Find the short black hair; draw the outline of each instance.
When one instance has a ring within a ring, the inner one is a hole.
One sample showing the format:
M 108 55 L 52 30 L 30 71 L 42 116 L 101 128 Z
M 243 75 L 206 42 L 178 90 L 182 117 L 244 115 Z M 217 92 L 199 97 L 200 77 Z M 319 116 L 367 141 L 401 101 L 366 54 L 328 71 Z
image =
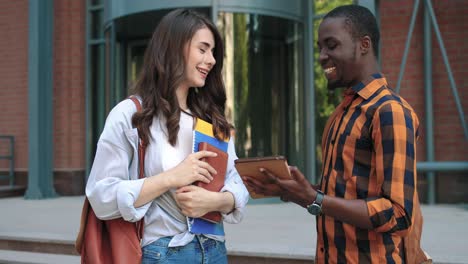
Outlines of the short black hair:
M 378 57 L 378 50 L 380 35 L 379 29 L 377 23 L 375 16 L 371 13 L 369 9 L 359 5 L 343 5 L 345 6 L 340 6 L 332 10 L 325 15 L 324 19 L 329 18 L 343 17 L 350 26 L 351 34 L 354 39 L 359 38 L 365 36 L 369 36 L 372 42 L 373 51 L 376 58 Z

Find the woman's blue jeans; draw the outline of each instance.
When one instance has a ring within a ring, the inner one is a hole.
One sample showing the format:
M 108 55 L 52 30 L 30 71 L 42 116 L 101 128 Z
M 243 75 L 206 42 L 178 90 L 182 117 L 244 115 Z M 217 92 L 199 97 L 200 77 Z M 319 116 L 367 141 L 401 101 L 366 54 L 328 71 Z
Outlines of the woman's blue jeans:
M 227 264 L 227 255 L 225 243 L 198 235 L 196 235 L 192 242 L 184 246 L 178 247 L 167 247 L 172 237 L 164 237 L 142 248 L 143 253 L 142 264 L 160 264 L 158 263 L 183 264 L 191 263 L 198 264 Z

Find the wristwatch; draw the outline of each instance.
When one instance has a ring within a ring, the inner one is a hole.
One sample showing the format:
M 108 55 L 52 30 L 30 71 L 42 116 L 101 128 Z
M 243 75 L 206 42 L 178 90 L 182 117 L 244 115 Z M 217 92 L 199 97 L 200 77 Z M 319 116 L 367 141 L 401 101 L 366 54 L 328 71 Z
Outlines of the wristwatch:
M 324 196 L 323 192 L 319 190 L 317 190 L 317 193 L 315 201 L 311 204 L 306 207 L 308 212 L 313 215 L 315 215 L 317 216 L 321 214 L 322 208 L 322 203 Z

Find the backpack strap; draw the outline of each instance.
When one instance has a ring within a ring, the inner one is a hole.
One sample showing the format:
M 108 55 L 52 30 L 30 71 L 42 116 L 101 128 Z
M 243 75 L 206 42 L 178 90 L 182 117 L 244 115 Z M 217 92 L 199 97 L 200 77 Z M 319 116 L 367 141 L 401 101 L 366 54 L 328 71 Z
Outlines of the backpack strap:
M 146 149 L 146 145 L 142 139 L 140 135 L 142 134 L 138 131 L 139 138 L 138 151 L 138 155 L 139 169 L 138 171 L 139 175 L 139 179 L 145 178 L 144 173 L 144 162 Z M 144 222 L 144 218 L 141 219 L 141 220 L 136 223 L 137 233 L 140 240 L 142 239 L 143 234 Z M 136 96 L 132 95 L 128 98 L 131 99 L 134 103 L 136 107 L 138 113 L 142 111 L 142 107 L 140 102 Z
M 139 169 L 139 179 L 144 178 L 144 160 L 146 148 L 146 145 L 142 139 L 140 135 L 141 135 L 140 131 L 138 131 L 139 137 L 138 151 Z M 136 96 L 133 95 L 129 97 L 134 103 L 137 109 L 137 112 L 141 112 L 142 111 L 142 107 L 140 102 Z

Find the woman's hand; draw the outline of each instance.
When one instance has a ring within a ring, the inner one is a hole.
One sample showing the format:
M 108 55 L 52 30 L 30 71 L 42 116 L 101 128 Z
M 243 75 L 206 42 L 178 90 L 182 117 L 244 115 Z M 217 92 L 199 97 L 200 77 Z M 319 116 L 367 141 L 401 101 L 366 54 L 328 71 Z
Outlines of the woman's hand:
M 199 160 L 205 157 L 215 157 L 218 155 L 216 153 L 208 151 L 199 151 L 191 154 L 177 166 L 165 172 L 168 178 L 170 188 L 178 188 L 192 184 L 193 182 L 200 181 L 205 183 L 209 183 L 213 179 L 212 175 L 217 173 L 215 169 L 210 165 L 206 162 Z
M 197 218 L 202 216 L 209 212 L 217 211 L 223 213 L 227 213 L 231 212 L 234 208 L 234 197 L 232 193 L 228 192 L 215 192 L 209 191 L 203 188 L 193 185 L 180 187 L 176 192 L 175 199 L 181 209 L 183 214 L 187 216 Z
M 215 204 L 214 202 L 216 199 L 214 195 L 215 193 L 194 185 L 180 187 L 176 192 L 175 199 L 181 209 L 182 213 L 187 216 L 196 218 L 202 216 L 207 213 L 215 210 Z

